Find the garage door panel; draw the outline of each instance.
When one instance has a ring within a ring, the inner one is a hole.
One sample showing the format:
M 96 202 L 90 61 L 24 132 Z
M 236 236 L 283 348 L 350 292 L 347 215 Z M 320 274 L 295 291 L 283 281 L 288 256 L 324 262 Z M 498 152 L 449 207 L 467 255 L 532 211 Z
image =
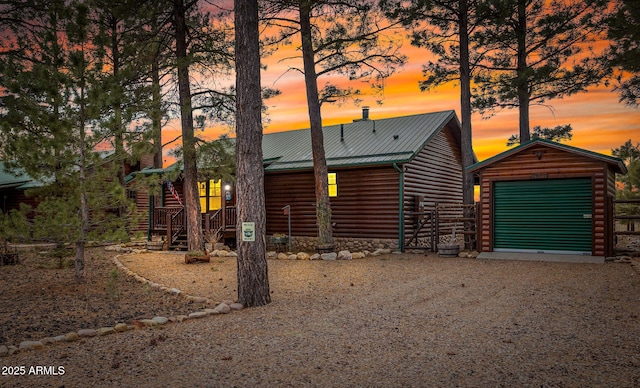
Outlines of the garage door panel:
M 503 250 L 563 251 L 581 253 L 590 253 L 592 242 L 592 199 L 591 179 L 578 179 L 496 182 L 494 186 L 494 249 Z

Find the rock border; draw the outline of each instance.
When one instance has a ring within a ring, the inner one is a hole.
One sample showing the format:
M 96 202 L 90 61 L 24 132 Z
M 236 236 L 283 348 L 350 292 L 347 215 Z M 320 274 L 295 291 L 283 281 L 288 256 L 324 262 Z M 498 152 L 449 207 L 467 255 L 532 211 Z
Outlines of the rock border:
M 32 340 L 22 341 L 18 346 L 10 345 L 0 345 L 0 357 L 7 357 L 20 352 L 42 349 L 46 346 L 58 343 L 73 342 L 89 338 L 103 336 L 140 329 L 147 329 L 172 323 L 177 323 L 192 319 L 198 319 L 213 315 L 227 314 L 245 308 L 242 304 L 229 300 L 224 300 L 212 308 L 204 308 L 186 315 L 180 315 L 173 317 L 156 316 L 149 319 L 134 320 L 131 325 L 120 321 L 114 325 L 95 329 L 86 328 L 53 337 L 47 337 L 37 341 Z M 153 282 L 139 275 L 125 266 L 119 259 L 123 255 L 118 255 L 110 259 L 119 270 L 143 284 L 148 284 L 151 288 L 163 291 L 172 295 L 184 297 L 187 301 L 195 303 L 203 303 L 207 305 L 215 305 L 213 299 L 185 294 L 175 288 L 171 288 L 161 284 Z M 142 253 L 147 250 L 137 250 L 132 253 Z

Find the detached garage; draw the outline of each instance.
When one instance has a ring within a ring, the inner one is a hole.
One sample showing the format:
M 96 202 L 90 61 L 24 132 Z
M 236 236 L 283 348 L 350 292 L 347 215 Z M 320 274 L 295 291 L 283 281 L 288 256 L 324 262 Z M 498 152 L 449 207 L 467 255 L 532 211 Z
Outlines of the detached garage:
M 478 238 L 479 251 L 486 252 L 537 253 L 599 256 L 613 255 L 614 244 L 613 235 L 613 200 L 615 196 L 615 173 L 627 173 L 623 162 L 616 158 L 569 146 L 539 139 L 535 139 L 470 167 L 471 172 L 479 175 L 480 191 Z

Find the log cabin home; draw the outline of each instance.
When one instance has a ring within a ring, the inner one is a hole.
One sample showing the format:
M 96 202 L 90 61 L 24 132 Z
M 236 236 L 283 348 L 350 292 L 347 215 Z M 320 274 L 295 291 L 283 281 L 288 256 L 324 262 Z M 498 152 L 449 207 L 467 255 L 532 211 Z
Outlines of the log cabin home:
M 0 212 L 5 213 L 19 209 L 21 204 L 26 204 L 35 209 L 39 203 L 37 198 L 29 194 L 29 189 L 46 186 L 50 182 L 42 182 L 33 178 L 21 170 L 13 171 L 8 171 L 5 167 L 4 163 L 0 161 Z M 148 229 L 149 194 L 147 188 L 141 185 L 133 185 L 136 178 L 136 172 L 146 169 L 151 169 L 153 165 L 153 155 L 143 155 L 138 162 L 134 163 L 124 162 L 125 180 L 127 186 L 127 193 L 129 197 L 136 205 L 136 217 L 132 217 L 132 221 L 129 226 L 129 233 L 133 233 L 145 234 Z M 104 152 L 102 156 L 108 162 L 112 156 L 112 152 Z
M 372 250 L 380 248 L 403 249 L 410 238 L 414 241 L 423 241 L 433 249 L 433 231 L 428 228 L 418 230 L 426 213 L 437 204 L 462 204 L 462 167 L 460 141 L 460 124 L 454 110 L 375 120 L 370 118 L 368 108 L 364 108 L 362 117 L 349 123 L 323 127 L 335 249 Z M 289 236 L 293 250 L 314 251 L 317 234 L 313 166 L 310 129 L 301 129 L 263 135 L 264 182 L 268 238 L 283 235 Z M 235 224 L 236 211 L 232 183 L 218 180 L 199 182 L 200 201 L 205 234 L 232 244 L 236 233 Z M 179 247 L 184 245 L 184 236 L 181 200 L 182 194 L 182 181 L 178 180 L 164 184 L 161 196 L 150 200 L 149 239 L 163 238 L 171 242 L 170 246 Z M 144 173 L 163 173 L 161 170 L 148 170 Z

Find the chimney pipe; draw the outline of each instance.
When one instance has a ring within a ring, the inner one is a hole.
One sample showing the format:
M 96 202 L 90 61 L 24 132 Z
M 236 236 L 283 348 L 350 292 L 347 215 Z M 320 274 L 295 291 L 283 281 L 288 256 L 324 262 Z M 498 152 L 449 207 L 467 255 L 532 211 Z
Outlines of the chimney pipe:
M 362 111 L 362 120 L 369 120 L 369 106 L 363 106 Z
M 341 124 L 340 127 L 340 141 L 343 142 L 344 142 L 344 124 Z

